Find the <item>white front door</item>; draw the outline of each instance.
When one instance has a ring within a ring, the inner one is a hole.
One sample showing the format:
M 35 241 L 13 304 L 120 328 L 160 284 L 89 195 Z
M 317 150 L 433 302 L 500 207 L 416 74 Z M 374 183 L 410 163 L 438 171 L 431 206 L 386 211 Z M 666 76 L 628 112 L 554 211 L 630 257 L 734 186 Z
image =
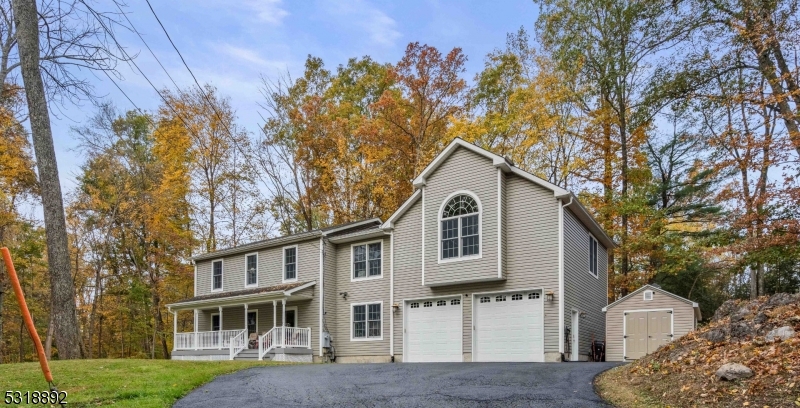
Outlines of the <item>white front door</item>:
M 404 362 L 463 362 L 462 347 L 462 309 L 460 296 L 453 298 L 439 298 L 435 299 L 407 301 L 405 305 L 405 325 Z
M 543 332 L 543 304 L 540 290 L 508 293 L 474 295 L 474 314 L 473 318 L 475 338 L 473 354 L 473 361 L 522 362 L 540 362 L 544 361 Z

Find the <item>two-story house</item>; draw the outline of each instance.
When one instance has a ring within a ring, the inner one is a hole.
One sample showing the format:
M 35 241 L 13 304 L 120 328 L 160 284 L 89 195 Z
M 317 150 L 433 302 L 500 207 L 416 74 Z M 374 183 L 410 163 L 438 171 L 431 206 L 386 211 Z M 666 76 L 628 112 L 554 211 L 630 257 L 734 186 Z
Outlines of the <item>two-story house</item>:
M 172 314 L 193 312 L 195 332 L 175 333 L 173 359 L 267 358 L 286 361 L 312 361 L 320 358 L 332 340 L 337 362 L 529 361 L 536 362 L 586 359 L 592 339 L 602 340 L 605 335 L 605 320 L 602 309 L 607 303 L 607 250 L 615 245 L 572 193 L 523 171 L 504 158 L 457 138 L 412 181 L 416 191 L 387 221 L 372 219 L 256 242 L 195 257 L 195 297 L 168 305 Z

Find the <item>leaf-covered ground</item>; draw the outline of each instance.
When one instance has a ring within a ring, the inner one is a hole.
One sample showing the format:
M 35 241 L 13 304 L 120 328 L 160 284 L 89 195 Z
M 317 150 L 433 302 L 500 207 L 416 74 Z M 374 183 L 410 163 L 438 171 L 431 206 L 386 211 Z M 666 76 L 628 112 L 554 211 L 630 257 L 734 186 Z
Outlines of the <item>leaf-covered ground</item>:
M 683 407 L 703 406 L 718 407 L 800 407 L 800 295 L 780 294 L 751 301 L 728 301 L 719 308 L 710 324 L 687 335 L 661 348 L 654 353 L 633 363 L 608 371 L 597 378 L 597 385 L 600 395 L 619 407 L 651 407 L 660 406 Z M 734 381 L 719 381 L 714 374 L 725 363 L 740 363 L 750 368 L 754 374 L 751 378 Z M 767 341 L 765 337 L 771 330 L 790 325 L 795 331 L 794 336 L 786 340 Z

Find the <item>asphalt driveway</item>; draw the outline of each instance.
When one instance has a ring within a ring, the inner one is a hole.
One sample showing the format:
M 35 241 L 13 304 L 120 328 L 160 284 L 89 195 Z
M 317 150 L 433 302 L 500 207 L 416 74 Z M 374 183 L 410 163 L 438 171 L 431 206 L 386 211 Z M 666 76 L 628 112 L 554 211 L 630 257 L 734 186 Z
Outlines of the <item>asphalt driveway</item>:
M 195 390 L 177 402 L 174 407 L 264 407 L 302 406 L 379 407 L 389 406 L 408 407 L 449 406 L 470 407 L 474 406 L 601 407 L 607 406 L 594 392 L 592 382 L 595 375 L 620 363 L 428 363 L 424 364 L 327 364 L 257 367 L 222 376 Z

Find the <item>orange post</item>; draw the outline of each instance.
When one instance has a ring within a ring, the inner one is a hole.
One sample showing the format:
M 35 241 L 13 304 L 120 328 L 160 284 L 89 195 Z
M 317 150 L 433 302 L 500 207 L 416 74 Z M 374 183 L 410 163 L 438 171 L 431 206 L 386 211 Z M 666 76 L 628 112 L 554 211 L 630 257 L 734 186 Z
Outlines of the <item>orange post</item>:
M 45 353 L 39 336 L 35 328 L 23 294 L 22 289 L 13 264 L 8 248 L 4 247 L 0 248 L 13 288 L 24 319 L 25 324 L 34 343 L 36 348 L 41 368 L 47 382 L 52 385 L 53 379 Z

